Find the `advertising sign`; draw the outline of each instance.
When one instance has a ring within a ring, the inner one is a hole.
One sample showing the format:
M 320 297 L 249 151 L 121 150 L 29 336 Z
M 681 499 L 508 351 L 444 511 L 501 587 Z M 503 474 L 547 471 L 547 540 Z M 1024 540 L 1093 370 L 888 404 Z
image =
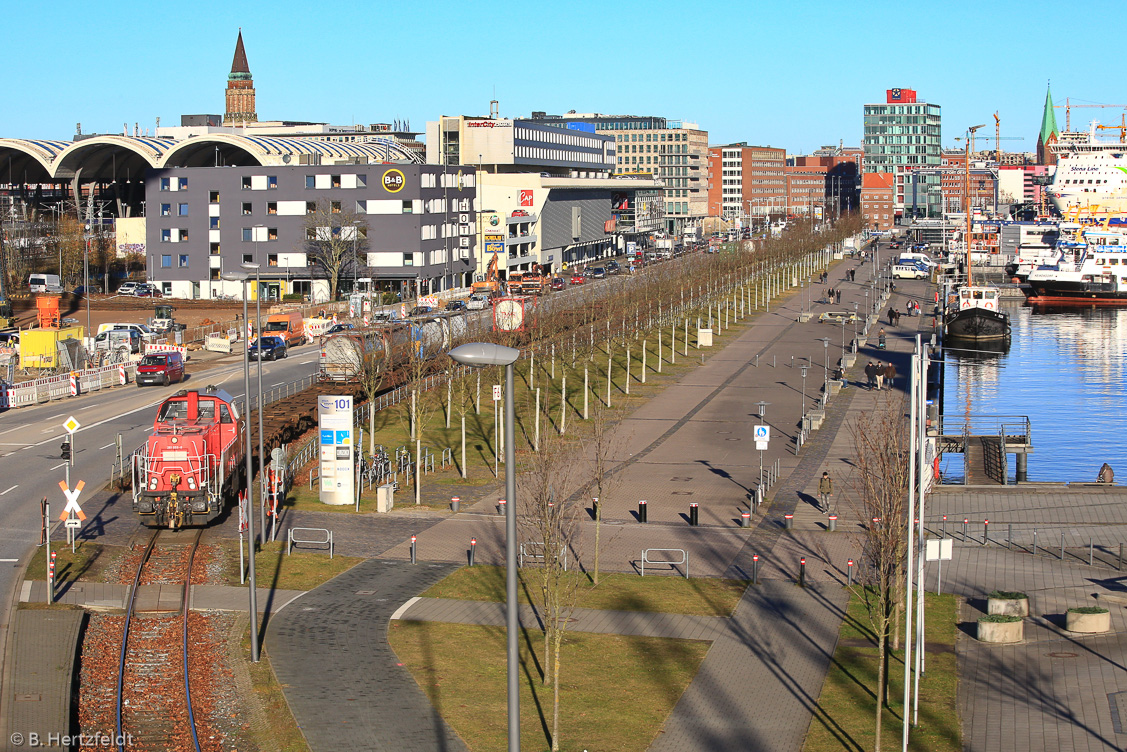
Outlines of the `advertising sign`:
M 484 253 L 487 258 L 491 253 L 505 254 L 504 236 L 496 234 L 486 234 L 484 237 Z
M 353 400 L 351 396 L 325 396 L 318 397 L 318 411 L 320 446 L 320 501 L 334 506 L 354 503 L 354 476 L 355 468 L 353 460 Z
M 534 206 L 533 195 L 533 190 L 529 189 L 522 189 L 520 192 L 520 207 L 530 207 Z

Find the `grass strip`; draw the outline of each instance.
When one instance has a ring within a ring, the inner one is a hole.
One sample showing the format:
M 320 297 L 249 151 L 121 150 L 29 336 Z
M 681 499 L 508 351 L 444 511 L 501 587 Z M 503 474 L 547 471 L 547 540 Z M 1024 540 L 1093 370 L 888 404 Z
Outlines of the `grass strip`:
M 569 633 L 561 650 L 560 749 L 608 752 L 640 752 L 648 748 L 709 650 L 708 642 L 613 635 Z M 388 640 L 402 662 L 442 716 L 473 751 L 506 749 L 506 691 L 505 632 L 503 628 L 426 622 L 392 622 Z M 521 750 L 550 750 L 552 688 L 542 685 L 540 669 L 544 664 L 542 632 L 525 630 L 520 640 Z

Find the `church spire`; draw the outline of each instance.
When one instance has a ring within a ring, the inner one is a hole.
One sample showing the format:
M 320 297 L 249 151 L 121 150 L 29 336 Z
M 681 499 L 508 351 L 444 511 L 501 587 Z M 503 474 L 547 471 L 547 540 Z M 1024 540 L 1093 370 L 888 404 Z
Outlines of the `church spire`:
M 1047 87 L 1045 102 L 1041 127 L 1037 142 L 1037 156 L 1039 164 L 1047 165 L 1056 164 L 1056 154 L 1050 149 L 1051 144 L 1057 143 L 1060 138 L 1060 132 L 1055 117 L 1055 110 L 1051 94 L 1051 89 Z
M 255 93 L 253 79 L 249 69 L 240 27 L 226 91 L 226 109 L 223 121 L 225 125 L 236 125 L 257 122 L 257 116 L 255 106 Z

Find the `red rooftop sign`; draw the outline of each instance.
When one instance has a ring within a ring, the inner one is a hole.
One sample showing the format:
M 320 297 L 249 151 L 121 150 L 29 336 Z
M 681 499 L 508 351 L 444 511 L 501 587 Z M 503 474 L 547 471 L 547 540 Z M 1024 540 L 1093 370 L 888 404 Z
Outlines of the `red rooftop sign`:
M 887 103 L 914 103 L 917 101 L 916 96 L 916 91 L 911 89 L 893 88 L 886 91 Z

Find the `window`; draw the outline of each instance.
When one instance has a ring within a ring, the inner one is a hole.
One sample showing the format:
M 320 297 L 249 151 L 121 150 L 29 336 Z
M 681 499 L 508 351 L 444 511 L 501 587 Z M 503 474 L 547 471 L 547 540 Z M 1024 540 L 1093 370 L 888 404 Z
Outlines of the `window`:
M 252 180 L 251 176 L 243 176 L 241 186 L 243 190 L 250 190 L 252 187 Z
M 402 200 L 402 213 L 407 214 L 412 213 L 413 209 L 411 200 Z
M 330 201 L 330 209 L 331 213 L 336 214 L 340 214 L 342 210 L 341 201 Z
M 367 202 L 363 200 L 355 202 L 355 214 L 367 214 Z
M 189 256 L 186 254 L 179 254 L 178 257 L 178 266 L 181 268 L 185 268 L 189 266 Z
M 170 178 L 160 178 L 160 191 L 170 191 Z
M 166 228 L 161 230 L 161 242 L 166 243 L 171 242 L 171 229 Z
M 267 228 L 267 241 L 278 241 L 278 228 Z
M 214 243 L 210 243 L 210 251 L 211 255 L 220 255 L 221 251 L 220 243 L 216 242 L 212 242 Z
M 341 188 L 341 177 L 338 173 L 338 175 L 331 175 L 331 188 Z
M 209 217 L 209 229 L 216 230 L 220 229 L 220 217 Z
M 214 204 L 218 204 L 220 200 L 220 196 L 219 191 L 209 191 L 209 203 Z
M 160 206 L 160 216 L 171 216 L 171 204 L 163 203 Z
M 161 256 L 161 268 L 172 268 L 172 258 L 171 254 L 165 254 Z
M 277 176 L 267 176 L 267 190 L 278 189 L 278 180 Z
M 403 266 L 413 266 L 413 253 L 403 253 Z
M 356 188 L 366 188 L 367 186 L 366 175 L 359 174 L 355 176 L 356 180 Z
M 268 266 L 272 266 L 274 267 L 278 266 L 278 253 L 268 254 Z
M 179 235 L 180 235 L 178 242 L 188 242 L 189 236 L 188 230 L 186 229 L 180 229 Z
M 253 258 L 253 254 L 242 254 L 242 263 L 247 264 L 254 263 Z
M 182 190 L 187 190 L 188 186 L 188 178 L 178 178 L 178 189 L 184 191 Z
M 314 175 L 306 175 L 305 182 L 305 187 L 308 189 L 314 189 L 316 186 L 316 180 Z
M 243 216 L 252 214 L 252 202 L 242 202 L 242 212 Z
M 189 211 L 189 207 L 187 203 L 180 203 L 178 206 L 178 216 L 188 216 Z
M 249 242 L 253 240 L 253 229 L 244 227 L 242 230 L 242 240 L 245 242 Z
M 268 202 L 267 207 L 267 214 L 277 215 L 278 211 L 278 206 L 277 202 Z
M 312 201 L 306 201 L 306 215 L 312 215 L 316 213 L 316 202 Z

